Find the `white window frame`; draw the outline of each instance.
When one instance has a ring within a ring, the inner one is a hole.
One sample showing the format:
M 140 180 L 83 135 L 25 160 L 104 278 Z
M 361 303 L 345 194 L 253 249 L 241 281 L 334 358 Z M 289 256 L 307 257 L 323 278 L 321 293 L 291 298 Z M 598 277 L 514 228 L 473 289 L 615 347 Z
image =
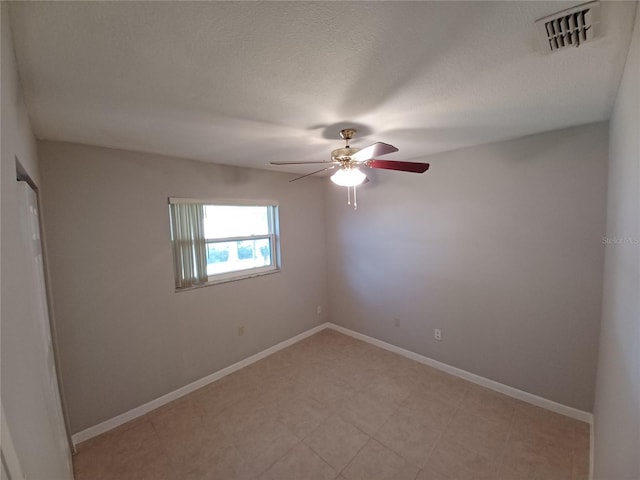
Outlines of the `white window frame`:
M 279 220 L 279 205 L 277 201 L 260 199 L 195 199 L 176 198 L 170 197 L 168 203 L 195 203 L 207 206 L 243 206 L 268 207 L 269 234 L 245 236 L 238 236 L 210 239 L 206 239 L 206 245 L 212 244 L 239 241 L 250 241 L 264 239 L 269 239 L 271 258 L 271 265 L 210 275 L 206 284 L 175 290 L 180 291 L 250 278 L 280 272 L 280 243 Z

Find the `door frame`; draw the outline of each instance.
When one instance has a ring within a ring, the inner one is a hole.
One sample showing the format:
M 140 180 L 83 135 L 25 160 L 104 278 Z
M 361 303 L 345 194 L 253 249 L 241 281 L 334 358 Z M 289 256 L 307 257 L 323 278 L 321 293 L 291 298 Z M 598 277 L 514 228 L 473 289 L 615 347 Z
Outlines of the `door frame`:
M 51 281 L 50 272 L 48 264 L 48 252 L 46 246 L 41 197 L 38 187 L 25 170 L 20 163 L 17 157 L 15 157 L 16 173 L 16 181 L 23 181 L 32 189 L 36 197 L 36 203 L 38 211 L 38 226 L 40 237 L 40 245 L 42 256 L 42 264 L 44 280 L 45 298 L 47 310 L 48 322 L 53 351 L 58 395 L 62 412 L 64 430 L 70 453 L 73 455 L 78 452 L 71 436 L 70 424 L 65 395 L 61 375 L 61 362 L 60 360 L 54 311 L 51 290 Z
M 9 476 L 9 480 L 21 480 L 25 479 L 22 468 L 15 450 L 9 428 L 6 421 L 6 417 L 3 404 L 1 407 L 1 419 L 0 434 L 2 438 L 2 442 L 0 450 L 0 458 L 5 469 Z

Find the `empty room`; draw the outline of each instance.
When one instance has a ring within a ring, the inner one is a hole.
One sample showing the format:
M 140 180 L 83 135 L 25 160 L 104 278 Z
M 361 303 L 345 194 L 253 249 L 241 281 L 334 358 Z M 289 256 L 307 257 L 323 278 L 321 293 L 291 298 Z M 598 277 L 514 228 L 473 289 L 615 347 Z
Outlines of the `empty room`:
M 1 480 L 640 480 L 640 15 L 635 1 L 548 1 L 3 1 L 1 5 L 1 462 Z

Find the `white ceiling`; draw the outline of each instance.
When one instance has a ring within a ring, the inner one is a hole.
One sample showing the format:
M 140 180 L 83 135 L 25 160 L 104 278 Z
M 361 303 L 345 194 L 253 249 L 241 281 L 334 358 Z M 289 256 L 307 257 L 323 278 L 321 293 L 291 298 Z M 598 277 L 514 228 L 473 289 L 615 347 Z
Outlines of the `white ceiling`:
M 273 169 L 268 161 L 329 161 L 329 150 L 342 146 L 337 133 L 342 126 L 357 125 L 364 133 L 352 145 L 362 147 L 379 140 L 396 145 L 400 151 L 385 158 L 416 161 L 428 154 L 610 118 L 632 31 L 636 2 L 606 2 L 601 6 L 604 37 L 581 47 L 548 55 L 538 52 L 534 20 L 582 2 L 524 2 L 18 2 L 10 5 L 17 60 L 33 127 L 38 138 L 76 142 L 171 155 L 219 163 Z M 310 167 L 294 167 L 281 170 L 309 173 Z

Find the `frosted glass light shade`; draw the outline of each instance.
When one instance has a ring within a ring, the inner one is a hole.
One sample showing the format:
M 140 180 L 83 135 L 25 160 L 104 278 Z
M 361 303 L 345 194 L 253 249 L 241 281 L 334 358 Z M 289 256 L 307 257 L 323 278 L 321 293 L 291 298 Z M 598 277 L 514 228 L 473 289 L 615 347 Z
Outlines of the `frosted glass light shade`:
M 331 180 L 336 184 L 340 186 L 347 186 L 345 187 L 355 186 L 360 184 L 366 179 L 366 175 L 356 168 L 347 168 L 345 169 L 341 169 L 331 176 Z

